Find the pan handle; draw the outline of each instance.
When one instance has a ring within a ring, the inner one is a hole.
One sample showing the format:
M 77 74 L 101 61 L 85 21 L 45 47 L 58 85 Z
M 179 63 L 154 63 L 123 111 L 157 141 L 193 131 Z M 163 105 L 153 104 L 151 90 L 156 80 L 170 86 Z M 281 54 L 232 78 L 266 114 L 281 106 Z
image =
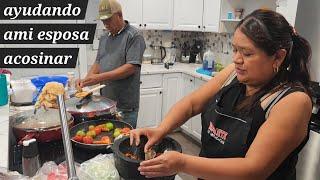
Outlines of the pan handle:
M 31 138 L 36 138 L 37 140 L 37 133 L 31 132 L 27 132 L 27 133 L 24 137 L 19 140 L 18 144 L 21 145 L 23 144 L 23 141 L 33 139 Z
M 117 111 L 117 110 L 111 113 L 113 114 L 111 115 L 115 116 L 115 119 L 118 120 L 122 120 L 123 119 L 123 115 L 122 111 Z

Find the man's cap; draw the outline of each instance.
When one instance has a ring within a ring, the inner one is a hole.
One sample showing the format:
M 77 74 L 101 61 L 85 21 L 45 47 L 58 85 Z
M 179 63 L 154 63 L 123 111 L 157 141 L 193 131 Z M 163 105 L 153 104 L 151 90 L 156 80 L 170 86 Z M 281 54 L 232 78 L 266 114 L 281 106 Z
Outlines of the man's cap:
M 99 7 L 99 12 L 98 19 L 100 20 L 104 20 L 110 18 L 114 13 L 121 12 L 122 10 L 120 3 L 116 0 L 100 0 Z

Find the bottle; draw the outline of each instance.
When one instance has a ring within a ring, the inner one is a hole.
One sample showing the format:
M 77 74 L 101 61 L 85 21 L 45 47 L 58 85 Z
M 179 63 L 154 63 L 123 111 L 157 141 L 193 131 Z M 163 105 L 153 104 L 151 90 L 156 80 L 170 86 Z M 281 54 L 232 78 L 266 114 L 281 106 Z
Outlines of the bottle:
M 208 70 L 213 70 L 214 68 L 214 54 L 210 49 L 204 53 L 203 64 L 203 69 Z
M 6 75 L 2 74 L 0 74 L 0 106 L 6 105 L 8 102 L 8 95 L 7 80 Z
M 69 72 L 67 73 L 68 77 L 68 80 L 67 87 L 69 94 L 74 94 L 76 90 L 76 86 L 75 82 L 76 84 L 75 80 L 76 81 L 75 77 L 75 73 L 73 72 Z
M 22 158 L 22 165 L 23 175 L 31 177 L 33 177 L 36 173 L 40 167 L 40 163 L 39 156 L 38 147 L 36 139 L 29 139 L 31 140 L 27 140 L 23 141 Z
M 196 63 L 199 64 L 203 63 L 202 59 L 201 58 L 201 54 L 199 52 L 196 56 Z

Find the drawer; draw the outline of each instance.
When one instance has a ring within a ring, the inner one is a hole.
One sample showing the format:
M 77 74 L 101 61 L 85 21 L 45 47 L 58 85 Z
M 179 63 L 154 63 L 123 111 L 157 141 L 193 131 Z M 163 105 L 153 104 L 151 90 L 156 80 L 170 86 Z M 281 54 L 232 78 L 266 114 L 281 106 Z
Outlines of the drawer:
M 162 74 L 152 74 L 150 75 L 141 75 L 140 82 L 140 88 L 144 89 L 147 88 L 155 88 L 162 87 Z

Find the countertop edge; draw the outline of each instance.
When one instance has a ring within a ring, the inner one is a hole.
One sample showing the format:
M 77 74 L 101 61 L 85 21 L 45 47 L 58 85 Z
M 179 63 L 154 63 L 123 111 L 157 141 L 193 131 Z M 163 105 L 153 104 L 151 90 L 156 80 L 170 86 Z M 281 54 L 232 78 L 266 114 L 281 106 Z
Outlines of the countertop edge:
M 164 69 L 164 67 L 163 66 L 146 64 L 141 66 L 154 66 L 152 70 L 149 70 L 142 68 L 141 75 L 155 74 L 159 74 L 176 73 L 182 73 L 190 75 L 194 77 L 205 81 L 209 81 L 212 77 L 198 73 L 196 71 L 197 68 L 201 67 L 201 65 L 196 66 L 192 65 L 193 67 L 189 69 L 182 69 L 184 68 L 180 67 L 179 66 L 184 65 L 182 66 L 188 66 L 188 64 L 183 64 L 179 63 L 178 65 L 173 65 L 174 67 L 170 67 L 169 69 Z M 176 67 L 174 66 L 178 66 L 179 67 Z

